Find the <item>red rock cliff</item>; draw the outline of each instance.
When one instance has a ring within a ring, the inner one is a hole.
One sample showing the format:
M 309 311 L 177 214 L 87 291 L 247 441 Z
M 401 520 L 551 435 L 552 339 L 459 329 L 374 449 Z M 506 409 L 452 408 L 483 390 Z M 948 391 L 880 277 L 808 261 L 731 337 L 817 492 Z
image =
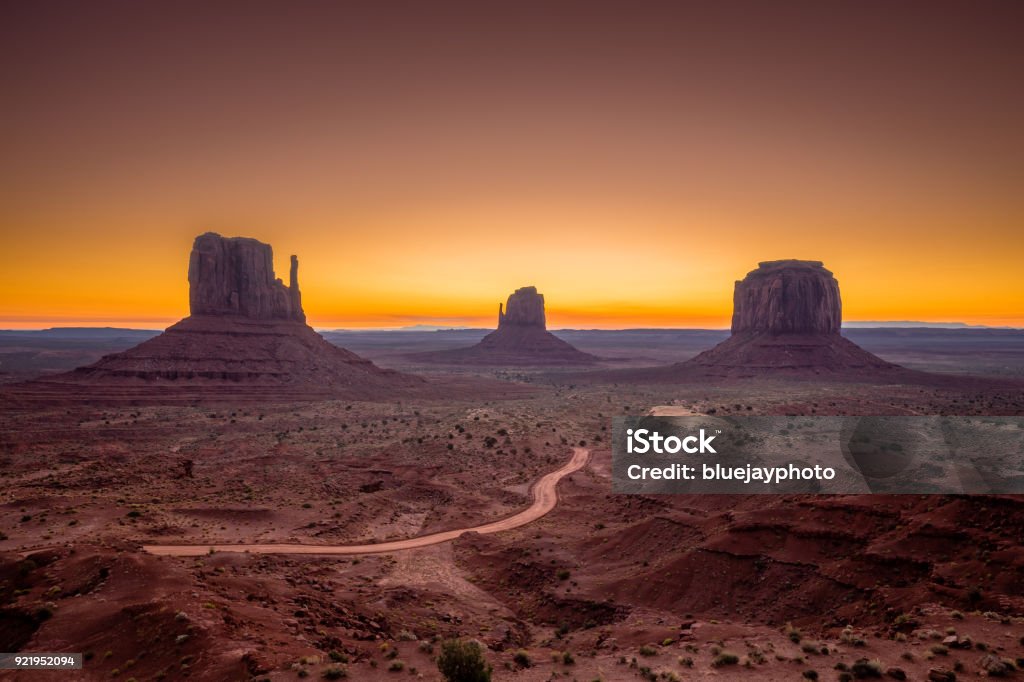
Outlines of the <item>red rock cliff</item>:
M 499 311 L 498 328 L 505 326 L 514 326 L 535 327 L 546 330 L 545 305 L 543 295 L 539 293 L 534 285 L 518 289 L 508 297 L 504 312 L 499 303 Z
M 838 282 L 820 261 L 780 260 L 759 263 L 758 269 L 752 271 L 741 281 L 736 282 L 734 297 L 734 313 L 732 321 L 732 333 L 757 332 L 772 334 L 839 334 L 841 323 L 841 303 Z
M 290 282 L 288 287 L 274 275 L 272 246 L 250 238 L 226 238 L 214 233 L 206 233 L 195 238 L 189 261 L 188 278 L 190 286 L 190 311 L 192 315 L 236 315 L 257 320 L 284 320 L 305 321 L 297 278 L 298 262 L 296 256 L 291 256 Z

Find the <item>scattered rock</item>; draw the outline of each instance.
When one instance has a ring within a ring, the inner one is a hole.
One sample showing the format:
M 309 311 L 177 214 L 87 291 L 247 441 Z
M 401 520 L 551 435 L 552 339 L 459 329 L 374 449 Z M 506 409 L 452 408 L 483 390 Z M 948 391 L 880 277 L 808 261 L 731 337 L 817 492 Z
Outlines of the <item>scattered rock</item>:
M 1009 662 L 1004 660 L 993 654 L 989 653 L 979 659 L 979 667 L 990 677 L 1003 677 L 1008 675 L 1014 671 L 1015 666 Z
M 946 637 L 942 640 L 942 644 L 950 648 L 959 649 L 970 649 L 972 646 L 972 640 L 968 637 L 960 637 L 956 635 L 951 635 Z

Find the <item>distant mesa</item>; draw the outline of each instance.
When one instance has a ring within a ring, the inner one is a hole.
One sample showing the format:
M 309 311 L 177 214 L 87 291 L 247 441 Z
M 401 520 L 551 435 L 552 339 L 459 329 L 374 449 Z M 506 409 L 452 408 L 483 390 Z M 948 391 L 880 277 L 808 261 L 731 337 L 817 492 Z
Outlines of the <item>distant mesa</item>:
M 815 374 L 830 373 L 872 373 L 902 368 L 883 360 L 861 348 L 841 335 L 842 307 L 838 282 L 820 261 L 781 260 L 764 262 L 735 285 L 734 308 L 730 338 L 684 364 L 727 375 L 776 372 L 780 371 Z
M 409 355 L 409 359 L 420 361 L 453 364 L 531 366 L 587 365 L 600 361 L 597 357 L 583 352 L 546 330 L 545 298 L 533 285 L 518 289 L 509 296 L 504 306 L 498 305 L 498 328 L 486 336 L 476 345 L 466 348 Z
M 423 385 L 424 379 L 381 368 L 349 351 L 330 344 L 306 324 L 298 281 L 298 258 L 292 255 L 288 286 L 274 275 L 272 246 L 250 238 L 228 238 L 208 232 L 195 238 L 188 268 L 190 315 L 157 336 L 123 352 L 107 356 L 92 365 L 78 369 L 66 377 L 93 382 L 110 382 L 170 385 L 205 385 L 244 384 L 252 386 L 292 387 L 365 398 L 386 397 L 395 390 Z

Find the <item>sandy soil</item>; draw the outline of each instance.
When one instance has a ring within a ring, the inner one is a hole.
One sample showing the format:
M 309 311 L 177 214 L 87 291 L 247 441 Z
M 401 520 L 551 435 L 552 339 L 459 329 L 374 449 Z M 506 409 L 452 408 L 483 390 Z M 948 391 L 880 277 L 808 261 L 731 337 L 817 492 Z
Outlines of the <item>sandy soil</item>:
M 0 414 L 0 639 L 14 651 L 81 651 L 91 656 L 79 674 L 8 674 L 5 679 L 315 680 L 337 668 L 354 680 L 439 679 L 434 660 L 441 638 L 477 638 L 498 680 L 800 679 L 812 670 L 823 680 L 837 680 L 860 659 L 919 681 L 942 667 L 965 679 L 982 679 L 992 662 L 1024 658 L 1024 501 L 1016 498 L 916 496 L 746 497 L 735 496 L 622 496 L 610 494 L 610 417 L 662 411 L 724 414 L 1023 414 L 1024 396 L 1019 391 L 895 385 L 745 382 L 716 385 L 580 385 L 547 373 L 516 371 L 480 373 L 527 388 L 506 399 L 447 397 L 370 402 L 329 400 L 6 406 Z M 207 553 L 211 545 L 375 546 L 439 534 L 458 535 L 440 544 L 360 555 Z M 569 452 L 591 452 L 585 467 L 559 473 L 556 504 L 532 484 L 557 473 Z M 536 508 L 543 498 L 554 505 L 525 524 L 490 533 L 471 532 Z M 152 544 L 201 547 L 201 556 L 157 556 L 143 550 Z
M 144 545 L 143 550 L 155 555 L 174 556 L 198 556 L 220 551 L 262 554 L 299 554 L 354 555 L 387 553 L 420 548 L 451 541 L 467 533 L 489 534 L 513 529 L 531 523 L 551 511 L 557 504 L 557 483 L 564 477 L 582 468 L 589 458 L 589 451 L 584 448 L 574 448 L 570 460 L 561 468 L 542 477 L 532 488 L 533 502 L 530 507 L 510 517 L 480 525 L 389 542 L 358 545 L 239 544 L 209 545 Z

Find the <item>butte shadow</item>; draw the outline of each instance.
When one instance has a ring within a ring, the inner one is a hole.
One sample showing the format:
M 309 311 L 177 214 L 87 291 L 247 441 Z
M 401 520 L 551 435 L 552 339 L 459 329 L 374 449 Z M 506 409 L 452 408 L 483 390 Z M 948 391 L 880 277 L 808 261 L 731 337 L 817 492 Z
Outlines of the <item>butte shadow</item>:
M 14 402 L 42 400 L 90 400 L 158 402 L 203 399 L 226 400 L 295 400 L 337 398 L 379 400 L 407 397 L 439 397 L 456 388 L 465 393 L 500 397 L 516 388 L 498 381 L 457 382 L 435 381 L 381 367 L 352 352 L 329 343 L 306 323 L 298 281 L 298 258 L 292 255 L 288 285 L 275 276 L 271 246 L 250 238 L 226 238 L 210 232 L 195 238 L 188 266 L 190 315 L 155 337 L 125 351 L 103 357 L 98 362 L 69 372 L 7 389 L 4 394 Z
M 822 262 L 790 259 L 762 262 L 742 280 L 735 282 L 731 337 L 687 361 L 666 366 L 593 372 L 573 376 L 580 379 L 632 383 L 682 383 L 701 382 L 728 383 L 739 380 L 844 381 L 878 384 L 920 384 L 946 388 L 1022 386 L 1020 382 L 973 377 L 944 375 L 912 370 L 884 360 L 841 335 L 842 305 L 838 281 Z
M 582 351 L 546 330 L 545 298 L 532 286 L 518 289 L 508 297 L 506 305 L 499 304 L 497 329 L 486 336 L 478 343 L 472 347 L 405 355 L 407 359 L 419 362 L 458 365 L 509 366 L 540 366 L 549 367 L 590 365 L 599 362 L 600 358 Z

